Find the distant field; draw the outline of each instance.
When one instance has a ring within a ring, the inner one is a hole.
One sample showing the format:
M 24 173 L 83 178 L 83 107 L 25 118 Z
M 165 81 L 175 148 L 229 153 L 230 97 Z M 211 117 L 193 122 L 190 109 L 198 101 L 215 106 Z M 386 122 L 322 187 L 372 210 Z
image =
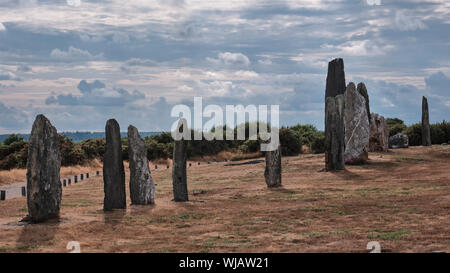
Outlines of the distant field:
M 188 167 L 188 183 L 190 203 L 172 203 L 171 169 L 151 170 L 157 184 L 156 206 L 130 206 L 126 209 L 107 213 L 103 212 L 103 182 L 101 177 L 93 177 L 80 183 L 64 188 L 60 221 L 55 221 L 43 224 L 27 224 L 19 222 L 27 213 L 25 197 L 15 198 L 0 202 L 0 252 L 68 252 L 66 246 L 69 241 L 79 241 L 82 252 L 366 252 L 367 242 L 378 241 L 383 252 L 413 252 L 450 251 L 450 146 L 432 146 L 395 150 L 385 153 L 370 153 L 370 164 L 359 166 L 347 166 L 345 171 L 333 173 L 322 172 L 325 156 L 308 154 L 283 158 L 283 189 L 267 190 L 264 180 L 264 163 L 239 166 L 227 166 L 223 163 Z
M 70 139 L 75 142 L 80 142 L 84 140 L 91 139 L 104 138 L 106 133 L 102 132 L 59 132 L 59 134 L 64 135 Z M 144 138 L 144 137 L 159 134 L 162 132 L 140 132 L 141 137 Z M 11 134 L 3 134 L 1 135 L 0 136 L 0 142 L 2 142 Z M 29 134 L 17 134 L 23 137 L 26 142 L 29 138 Z M 127 132 L 121 132 L 121 137 L 127 137 Z

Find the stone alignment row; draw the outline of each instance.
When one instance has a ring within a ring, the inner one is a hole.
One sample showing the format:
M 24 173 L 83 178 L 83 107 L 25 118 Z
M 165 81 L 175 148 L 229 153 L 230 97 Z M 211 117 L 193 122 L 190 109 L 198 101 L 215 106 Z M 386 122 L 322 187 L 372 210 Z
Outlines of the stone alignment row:
M 407 136 L 399 134 L 388 139 L 389 134 L 384 117 L 370 111 L 369 97 L 365 83 L 359 83 L 357 87 L 352 82 L 346 85 L 343 59 L 336 59 L 329 62 L 325 94 L 325 171 L 343 170 L 346 164 L 366 163 L 369 151 L 387 151 L 389 147 L 395 148 L 408 146 Z M 62 193 L 62 185 L 71 184 L 71 179 L 60 181 L 61 156 L 57 131 L 45 116 L 38 115 L 33 125 L 29 142 L 27 168 L 27 187 L 22 187 L 22 195 L 27 197 L 28 219 L 34 222 L 40 222 L 53 218 L 59 217 Z M 104 191 L 104 210 L 126 209 L 125 179 L 119 123 L 114 119 L 109 119 L 105 125 L 106 145 L 103 169 Z M 155 203 L 155 184 L 150 171 L 145 143 L 140 136 L 137 128 L 131 125 L 128 128 L 130 168 L 130 197 L 132 205 L 147 205 Z M 186 163 L 187 159 L 186 141 L 183 136 L 184 130 L 188 130 L 186 120 L 181 118 L 175 133 L 179 135 L 174 141 L 172 175 L 174 202 L 184 202 L 189 200 L 187 184 Z M 282 170 L 281 145 L 276 150 L 265 152 L 266 165 L 264 174 L 267 188 L 281 187 Z M 431 146 L 428 101 L 423 96 L 422 105 L 422 142 L 424 146 Z M 5 191 L 0 191 L 0 200 L 5 199 Z M 78 182 L 76 175 L 73 182 Z M 82 173 L 79 180 L 83 180 Z M 88 172 L 85 178 L 89 178 Z

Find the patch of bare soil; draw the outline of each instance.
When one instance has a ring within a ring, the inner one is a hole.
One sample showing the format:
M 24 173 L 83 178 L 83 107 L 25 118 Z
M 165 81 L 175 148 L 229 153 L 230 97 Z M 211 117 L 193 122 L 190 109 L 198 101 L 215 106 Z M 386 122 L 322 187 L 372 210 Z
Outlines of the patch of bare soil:
M 378 241 L 383 252 L 413 252 L 450 251 L 450 149 L 444 146 L 433 146 L 394 150 L 387 153 L 371 153 L 369 165 L 347 166 L 345 171 L 330 173 L 320 171 L 324 166 L 324 155 L 303 155 L 283 158 L 283 189 L 267 189 L 264 179 L 264 163 L 224 167 L 225 163 L 193 165 L 188 170 L 189 203 L 172 203 L 171 169 L 160 168 L 151 172 L 157 183 L 156 204 L 152 206 L 130 206 L 126 209 L 107 213 L 103 212 L 103 183 L 101 177 L 93 177 L 80 183 L 64 188 L 60 220 L 41 224 L 27 224 L 19 221 L 27 214 L 26 199 L 21 197 L 0 202 L 0 252 L 68 252 L 66 246 L 69 241 L 79 241 L 82 252 L 366 252 L 367 242 Z

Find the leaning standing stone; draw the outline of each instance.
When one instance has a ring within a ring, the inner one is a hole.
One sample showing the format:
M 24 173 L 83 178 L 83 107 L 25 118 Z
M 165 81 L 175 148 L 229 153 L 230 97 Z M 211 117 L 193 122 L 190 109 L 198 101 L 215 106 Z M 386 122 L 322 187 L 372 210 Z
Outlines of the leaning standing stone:
M 431 146 L 431 137 L 430 132 L 429 113 L 428 102 L 426 97 L 423 97 L 422 106 L 422 145 L 425 146 Z
M 345 108 L 344 112 L 345 132 L 345 152 L 344 156 L 346 164 L 358 164 L 366 162 L 368 159 L 369 142 L 370 132 L 369 120 L 368 118 L 365 98 L 356 89 L 355 84 L 350 82 L 345 93 Z
M 344 93 L 346 89 L 345 76 L 344 67 L 344 63 L 343 59 L 339 58 L 340 59 L 335 59 L 330 62 L 329 61 L 328 70 L 326 84 L 326 93 L 325 98 L 332 97 L 339 95 Z
M 269 188 L 281 187 L 281 151 L 280 146 L 279 144 L 278 148 L 273 151 L 267 151 L 265 157 L 266 165 L 264 174 L 266 183 Z
M 326 170 L 329 171 L 339 170 L 343 170 L 345 165 L 344 162 L 345 137 L 344 118 L 344 112 L 345 104 L 344 95 L 339 95 L 335 97 L 330 97 L 326 99 L 325 128 L 325 156 Z
M 50 122 L 44 115 L 38 115 L 33 125 L 28 147 L 27 174 L 27 201 L 29 217 L 34 222 L 41 222 L 53 218 L 59 217 L 62 193 L 62 189 L 60 179 L 60 167 L 61 163 L 60 146 L 57 131 Z
M 104 210 L 121 209 L 126 208 L 125 183 L 125 176 L 122 155 L 122 148 L 119 125 L 115 119 L 111 119 L 107 121 L 105 129 L 106 133 L 106 150 L 104 156 L 103 172 L 104 184 L 104 191 L 105 195 L 104 200 Z
M 187 177 L 186 172 L 186 159 L 187 161 L 186 145 L 185 141 L 183 137 L 178 140 L 174 141 L 172 174 L 173 186 L 174 201 L 181 202 L 188 201 Z M 176 134 L 182 135 L 183 130 L 188 130 L 187 123 L 185 119 L 181 119 L 178 124 Z
M 128 146 L 130 174 L 130 193 L 131 203 L 137 205 L 141 205 L 154 204 L 155 184 L 152 178 L 149 167 L 147 155 L 147 148 L 144 142 L 140 136 L 137 129 L 131 125 L 128 128 Z

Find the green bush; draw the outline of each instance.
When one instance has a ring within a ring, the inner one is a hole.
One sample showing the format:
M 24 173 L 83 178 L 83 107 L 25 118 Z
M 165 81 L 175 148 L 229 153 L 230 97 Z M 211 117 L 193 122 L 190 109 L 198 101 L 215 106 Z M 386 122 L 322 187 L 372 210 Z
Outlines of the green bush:
M 299 133 L 301 141 L 302 141 L 302 145 L 306 145 L 311 147 L 312 144 L 318 136 L 318 131 L 315 126 L 309 124 L 305 125 L 304 125 L 299 124 L 288 128 L 295 131 Z
M 411 146 L 415 146 L 422 145 L 422 134 L 421 123 L 417 123 L 407 127 L 406 129 L 403 133 L 407 135 L 409 139 L 409 145 Z
M 450 122 L 443 121 L 442 123 L 436 123 L 430 125 L 430 132 L 432 144 L 438 144 L 447 143 L 450 139 Z M 409 145 L 413 146 L 417 146 L 422 145 L 422 127 L 421 123 L 417 123 L 407 127 L 403 132 L 408 135 L 409 141 Z
M 81 145 L 73 143 L 73 141 L 65 136 L 61 135 L 58 135 L 60 141 L 61 163 L 62 166 L 67 166 L 83 164 L 86 162 L 87 158 L 86 154 L 84 152 L 82 148 L 81 150 Z
M 448 143 L 450 140 L 450 122 L 446 122 L 445 119 L 442 123 L 438 123 L 430 125 L 430 131 L 432 144 L 437 144 Z
M 85 140 L 79 143 L 86 156 L 88 159 L 103 158 L 106 148 L 106 142 L 104 138 L 100 138 L 96 139 L 91 139 Z
M 259 139 L 255 140 L 247 140 L 241 145 L 240 145 L 238 149 L 242 152 L 245 153 L 252 153 L 260 151 L 260 148 L 261 140 Z
M 8 136 L 3 142 L 4 145 L 9 145 L 15 142 L 24 142 L 24 138 L 21 136 L 17 134 L 12 134 Z
M 389 130 L 389 136 L 391 136 L 395 135 L 399 133 L 402 133 L 407 127 L 406 125 L 402 124 L 395 124 L 391 126 L 388 126 Z
M 170 155 L 169 148 L 168 150 L 168 145 L 164 143 L 159 143 L 154 140 L 155 139 L 146 138 L 147 156 L 148 160 L 161 159 L 168 159 Z
M 288 156 L 292 156 L 300 154 L 301 152 L 302 143 L 300 133 L 296 131 L 292 130 L 288 128 L 280 128 L 279 133 L 280 143 L 281 145 L 282 155 Z
M 323 153 L 325 152 L 325 133 L 322 131 L 318 131 L 315 135 L 315 137 L 311 145 L 312 152 L 316 154 Z
M 407 128 L 408 127 L 404 124 L 403 120 L 401 120 L 397 118 L 387 118 L 386 120 L 388 127 L 389 132 L 389 136 L 391 136 L 404 132 Z

